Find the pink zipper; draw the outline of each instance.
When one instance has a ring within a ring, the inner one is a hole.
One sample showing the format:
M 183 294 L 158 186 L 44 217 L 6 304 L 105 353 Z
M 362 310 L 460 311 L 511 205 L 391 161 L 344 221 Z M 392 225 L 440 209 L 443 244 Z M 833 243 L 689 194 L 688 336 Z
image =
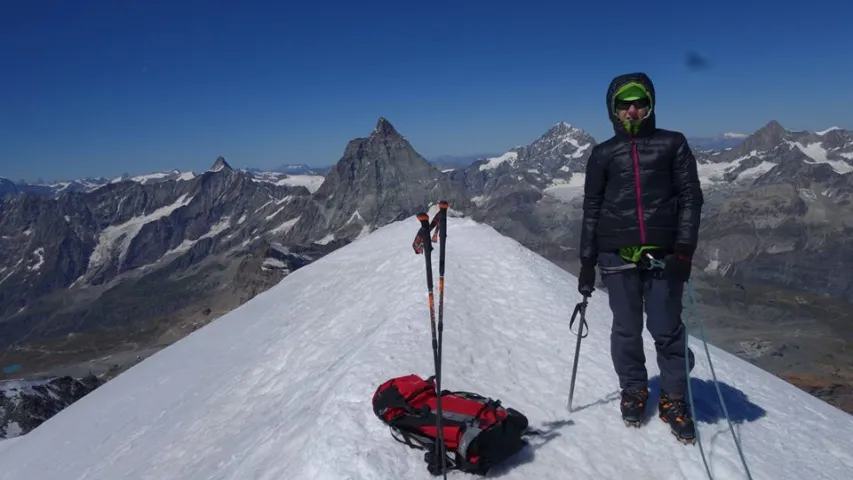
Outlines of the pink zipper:
M 642 203 L 640 179 L 640 172 L 639 157 L 636 143 L 632 138 L 632 153 L 635 178 L 634 177 L 635 185 L 635 189 L 637 201 L 637 213 L 641 237 L 642 246 L 646 244 L 646 234 L 644 222 L 644 217 Z

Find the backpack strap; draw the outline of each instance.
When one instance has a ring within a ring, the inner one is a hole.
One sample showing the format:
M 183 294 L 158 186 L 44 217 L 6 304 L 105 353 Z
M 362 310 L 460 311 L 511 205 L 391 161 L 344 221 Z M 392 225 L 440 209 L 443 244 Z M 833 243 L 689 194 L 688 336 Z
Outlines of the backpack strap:
M 427 464 L 427 468 L 430 473 L 438 476 L 441 472 L 440 467 L 441 465 L 437 457 L 437 444 L 430 438 L 415 434 L 395 427 L 391 427 L 392 437 L 399 442 L 412 448 L 418 450 L 425 450 L 424 459 Z M 445 453 L 446 460 L 445 465 L 447 471 L 456 470 L 459 468 L 457 461 L 458 456 L 452 455 L 449 453 Z M 403 437 L 399 439 L 395 433 Z
M 432 447 L 434 443 L 429 438 L 414 434 L 393 426 L 390 428 L 393 438 L 397 441 L 414 449 L 421 450 L 427 450 Z
M 468 448 L 474 441 L 484 430 L 480 429 L 473 422 L 465 427 L 459 439 L 457 450 L 462 458 L 467 458 Z

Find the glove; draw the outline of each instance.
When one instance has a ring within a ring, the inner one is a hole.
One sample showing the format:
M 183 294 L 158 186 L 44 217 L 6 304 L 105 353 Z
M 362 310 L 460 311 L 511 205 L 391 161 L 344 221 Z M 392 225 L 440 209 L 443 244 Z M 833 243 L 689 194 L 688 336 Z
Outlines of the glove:
M 688 281 L 691 275 L 692 263 L 692 256 L 690 250 L 685 247 L 676 245 L 673 253 L 666 256 L 665 261 L 664 275 L 672 281 L 684 283 Z
M 596 277 L 595 266 L 595 261 L 584 257 L 581 261 L 582 265 L 578 277 L 578 290 L 581 295 L 590 297 L 594 289 Z

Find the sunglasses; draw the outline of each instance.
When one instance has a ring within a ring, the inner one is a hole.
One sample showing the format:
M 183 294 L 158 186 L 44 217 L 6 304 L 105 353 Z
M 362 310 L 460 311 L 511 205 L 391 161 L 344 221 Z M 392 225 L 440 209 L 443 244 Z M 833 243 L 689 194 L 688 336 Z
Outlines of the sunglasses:
M 650 107 L 650 100 L 647 98 L 640 98 L 642 99 L 633 100 L 629 101 L 617 99 L 614 103 L 615 109 L 618 111 L 623 110 L 627 110 L 633 105 L 637 109 Z

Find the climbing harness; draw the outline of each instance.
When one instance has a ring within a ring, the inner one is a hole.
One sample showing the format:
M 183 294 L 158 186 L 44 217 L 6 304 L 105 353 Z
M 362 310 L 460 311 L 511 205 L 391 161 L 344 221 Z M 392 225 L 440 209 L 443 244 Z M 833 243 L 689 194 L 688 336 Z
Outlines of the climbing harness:
M 739 441 L 736 435 L 718 382 L 709 351 L 703 324 L 697 312 L 695 296 L 692 282 L 689 278 L 686 283 L 687 302 L 689 306 L 690 320 L 698 325 L 700 336 L 720 403 L 746 474 L 747 479 L 753 480 Z M 642 271 L 647 270 L 663 270 L 667 262 L 655 258 L 647 252 L 638 262 L 611 267 L 600 267 L 602 275 L 637 269 Z M 685 340 L 685 361 L 687 378 L 688 396 L 691 412 L 696 412 L 693 394 L 690 382 L 689 347 L 689 341 Z M 713 480 L 699 433 L 696 427 L 696 436 L 705 469 L 709 479 Z M 689 322 L 685 322 L 685 336 L 689 338 Z
M 617 273 L 629 270 L 636 270 L 645 271 L 661 269 L 662 270 L 665 266 L 666 263 L 653 257 L 650 253 L 646 252 L 644 256 L 640 257 L 636 262 L 630 262 L 616 266 L 607 266 L 607 267 L 599 265 L 599 268 L 603 274 L 608 274 Z

